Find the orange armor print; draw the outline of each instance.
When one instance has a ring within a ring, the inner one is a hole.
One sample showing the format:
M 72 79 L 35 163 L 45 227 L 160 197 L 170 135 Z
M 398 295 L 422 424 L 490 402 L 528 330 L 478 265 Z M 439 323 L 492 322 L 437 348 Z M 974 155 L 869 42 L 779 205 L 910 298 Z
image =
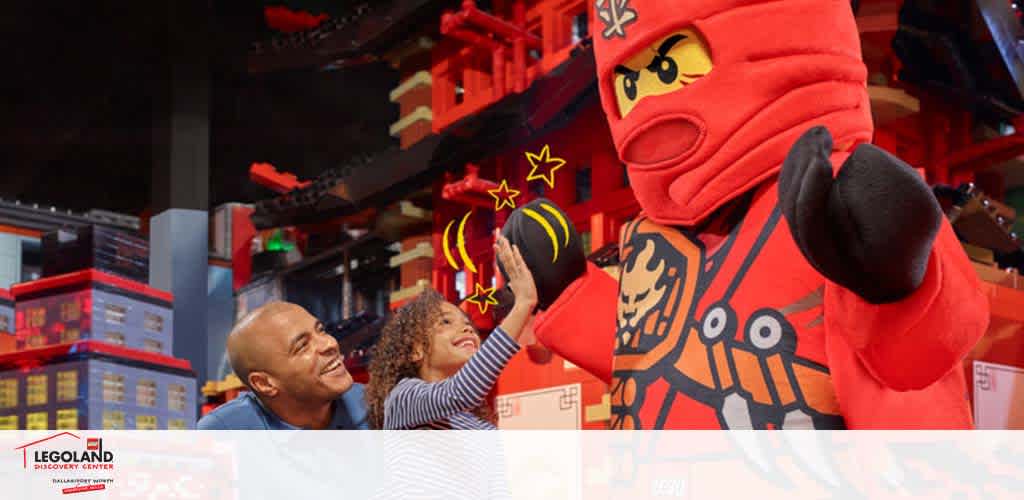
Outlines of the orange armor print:
M 823 336 L 821 314 L 823 283 L 793 303 L 771 307 L 786 297 L 768 301 L 742 318 L 736 312 L 752 310 L 733 301 L 736 293 L 759 285 L 745 280 L 746 273 L 719 277 L 719 270 L 740 260 L 740 268 L 751 266 L 781 222 L 780 212 L 773 210 L 766 219 L 745 221 L 761 228 L 753 246 L 737 248 L 738 231 L 733 233 L 709 256 L 702 242 L 692 240 L 682 231 L 641 218 L 624 227 L 620 259 L 622 264 L 611 392 L 612 429 L 657 428 L 844 428 L 844 424 L 821 346 L 799 350 L 800 337 Z M 660 401 L 648 401 L 647 388 L 668 386 Z M 713 285 L 723 280 L 729 283 L 724 289 Z M 654 415 L 653 423 L 640 415 L 647 413 Z M 709 296 L 711 289 L 724 291 Z
M 835 429 L 970 428 L 972 422 L 961 361 L 987 327 L 987 305 L 974 272 L 950 226 L 935 208 L 936 237 L 920 246 L 922 280 L 899 295 L 873 302 L 830 279 L 807 257 L 808 233 L 792 225 L 793 199 L 800 201 L 801 224 L 829 221 L 813 242 L 834 242 L 836 213 L 799 197 L 808 177 L 779 186 L 796 141 L 818 125 L 830 131 L 835 143 L 822 141 L 815 165 L 832 164 L 837 186 L 868 185 L 864 177 L 904 166 L 882 162 L 847 170 L 845 160 L 864 150 L 873 133 L 858 31 L 848 0 L 597 0 L 593 39 L 602 104 L 619 157 L 627 165 L 631 186 L 643 211 L 620 235 L 619 280 L 592 264 L 535 320 L 534 331 L 544 345 L 610 384 L 612 429 Z M 846 247 L 838 249 L 839 268 L 859 273 L 899 252 L 851 254 Z M 909 185 L 930 194 L 919 178 L 889 186 L 891 196 L 902 196 Z M 904 244 L 897 234 L 886 242 Z

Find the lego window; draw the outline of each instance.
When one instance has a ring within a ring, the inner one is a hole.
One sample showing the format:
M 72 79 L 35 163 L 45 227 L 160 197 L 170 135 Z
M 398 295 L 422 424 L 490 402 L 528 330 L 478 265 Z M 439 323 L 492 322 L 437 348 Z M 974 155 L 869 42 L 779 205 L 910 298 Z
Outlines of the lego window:
M 125 429 L 125 414 L 121 411 L 104 411 L 102 415 L 102 429 Z
M 47 404 L 47 377 L 44 373 L 39 375 L 31 375 L 26 378 L 26 406 L 32 406 L 43 405 Z
M 157 430 L 157 417 L 150 415 L 138 415 L 135 419 L 135 429 L 140 430 Z
M 46 311 L 45 307 L 28 308 L 25 313 L 26 321 L 28 328 L 40 328 L 46 325 Z
M 104 317 L 107 322 L 113 324 L 124 324 L 127 311 L 126 308 L 115 304 L 107 304 L 104 308 Z
M 458 105 L 463 103 L 465 98 L 465 89 L 462 83 L 462 78 L 455 82 L 454 87 L 455 100 L 455 104 Z
M 66 430 L 79 429 L 79 425 L 78 412 L 77 408 L 69 408 L 65 409 L 59 409 L 56 413 L 56 429 L 61 430 Z
M 5 315 L 0 315 L 0 332 L 11 332 L 11 330 L 8 317 Z
M 72 401 L 78 399 L 78 372 L 74 370 L 57 372 L 57 402 Z
M 37 347 L 42 346 L 46 344 L 46 336 L 41 334 L 30 335 L 27 339 L 27 343 L 29 347 Z
M 543 30 L 539 19 L 531 25 L 527 26 L 528 31 L 539 39 L 543 40 Z M 535 60 L 539 60 L 544 56 L 540 49 L 532 48 L 527 51 L 527 55 L 531 58 Z
M 168 419 L 168 430 L 186 430 L 187 428 L 186 423 L 184 419 Z
M 164 318 L 158 315 L 147 312 L 144 315 L 144 328 L 148 331 L 156 333 L 162 333 L 164 328 Z
M 169 384 L 168 389 L 168 408 L 173 411 L 184 412 L 187 405 L 187 397 L 185 387 L 179 384 Z
M 79 320 L 81 313 L 80 303 L 76 300 L 73 300 L 69 302 L 64 302 L 60 304 L 61 314 L 61 320 L 65 322 L 70 321 L 75 321 Z
M 45 412 L 34 412 L 26 414 L 26 430 L 49 430 L 48 413 L 44 411 Z
M 589 231 L 581 234 L 581 242 L 585 256 L 591 253 L 591 245 L 592 239 L 591 234 Z
M 61 343 L 69 343 L 74 342 L 80 339 L 80 332 L 78 328 L 68 328 L 63 331 L 60 334 Z
M 136 386 L 136 403 L 138 406 L 149 407 L 155 407 L 157 398 L 157 387 L 155 381 L 145 380 L 139 380 Z
M 464 270 L 460 270 L 455 273 L 454 280 L 455 286 L 457 293 L 458 299 L 460 300 L 464 299 L 467 295 L 466 273 Z
M 14 408 L 18 406 L 18 379 L 11 378 L 0 380 L 0 409 Z
M 575 186 L 576 192 L 576 202 L 581 203 L 590 200 L 592 196 L 592 187 L 591 183 L 592 177 L 592 171 L 590 167 L 581 167 L 576 172 Z
M 124 376 L 112 373 L 105 373 L 103 377 L 103 401 L 108 402 L 116 402 L 123 403 L 125 399 Z
M 571 26 L 571 44 L 574 45 L 579 43 L 589 35 L 589 28 L 587 12 L 584 9 L 584 11 L 577 13 L 572 17 Z
M 0 416 L 0 430 L 18 430 L 18 415 Z
M 114 344 L 121 345 L 125 345 L 125 337 L 122 333 L 118 332 L 105 332 L 104 339 L 108 342 Z
M 150 339 L 145 339 L 143 343 L 143 350 L 151 352 L 162 352 L 163 348 L 162 342 Z
M 41 276 L 42 257 L 41 248 L 41 242 L 37 239 L 23 239 L 21 242 L 21 256 L 20 281 L 24 282 L 38 280 Z

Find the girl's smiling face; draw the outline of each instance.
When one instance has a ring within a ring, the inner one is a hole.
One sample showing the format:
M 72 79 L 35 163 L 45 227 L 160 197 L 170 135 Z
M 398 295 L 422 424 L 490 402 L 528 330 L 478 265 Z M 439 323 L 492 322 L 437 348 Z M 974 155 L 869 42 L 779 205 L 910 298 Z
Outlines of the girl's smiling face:
M 428 337 L 429 347 L 426 356 L 416 353 L 423 359 L 420 369 L 421 378 L 428 381 L 451 376 L 461 368 L 480 347 L 480 336 L 467 315 L 456 306 L 445 301 L 441 306 L 441 311 Z

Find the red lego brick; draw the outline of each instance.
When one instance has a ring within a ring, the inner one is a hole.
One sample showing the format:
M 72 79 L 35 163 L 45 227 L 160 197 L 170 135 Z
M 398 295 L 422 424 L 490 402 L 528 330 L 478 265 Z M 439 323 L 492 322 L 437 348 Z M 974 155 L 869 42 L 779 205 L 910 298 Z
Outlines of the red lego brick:
M 50 290 L 87 284 L 91 282 L 99 282 L 168 302 L 173 302 L 173 294 L 147 286 L 137 282 L 116 276 L 91 269 L 41 279 L 29 282 L 16 284 L 11 288 L 10 293 L 18 300 L 23 300 Z
M 75 354 L 92 353 L 105 355 L 174 369 L 192 371 L 191 363 L 187 360 L 176 358 L 162 354 L 137 350 L 93 340 L 83 340 L 75 343 L 44 347 L 13 352 L 0 355 L 0 368 L 5 368 L 31 366 L 39 366 Z

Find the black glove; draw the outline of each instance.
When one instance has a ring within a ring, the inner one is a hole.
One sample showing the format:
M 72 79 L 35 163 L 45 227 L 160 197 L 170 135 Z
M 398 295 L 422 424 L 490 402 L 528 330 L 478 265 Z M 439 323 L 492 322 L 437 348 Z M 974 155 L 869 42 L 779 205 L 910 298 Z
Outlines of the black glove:
M 518 247 L 526 264 L 532 273 L 538 291 L 538 309 L 543 310 L 550 306 L 569 285 L 586 272 L 586 260 L 579 235 L 568 216 L 550 200 L 539 198 L 513 211 L 500 232 L 513 245 Z M 507 282 L 507 275 L 499 262 L 499 269 Z
M 795 143 L 783 165 L 778 185 L 780 206 L 796 243 L 811 265 L 827 279 L 854 292 L 867 301 L 876 304 L 896 301 L 907 296 L 919 287 L 925 275 L 931 250 L 943 216 L 940 206 L 927 184 L 910 166 L 888 153 L 872 145 L 860 145 L 844 163 L 835 179 L 830 159 L 833 142 L 830 134 L 825 127 L 815 127 L 806 133 Z

